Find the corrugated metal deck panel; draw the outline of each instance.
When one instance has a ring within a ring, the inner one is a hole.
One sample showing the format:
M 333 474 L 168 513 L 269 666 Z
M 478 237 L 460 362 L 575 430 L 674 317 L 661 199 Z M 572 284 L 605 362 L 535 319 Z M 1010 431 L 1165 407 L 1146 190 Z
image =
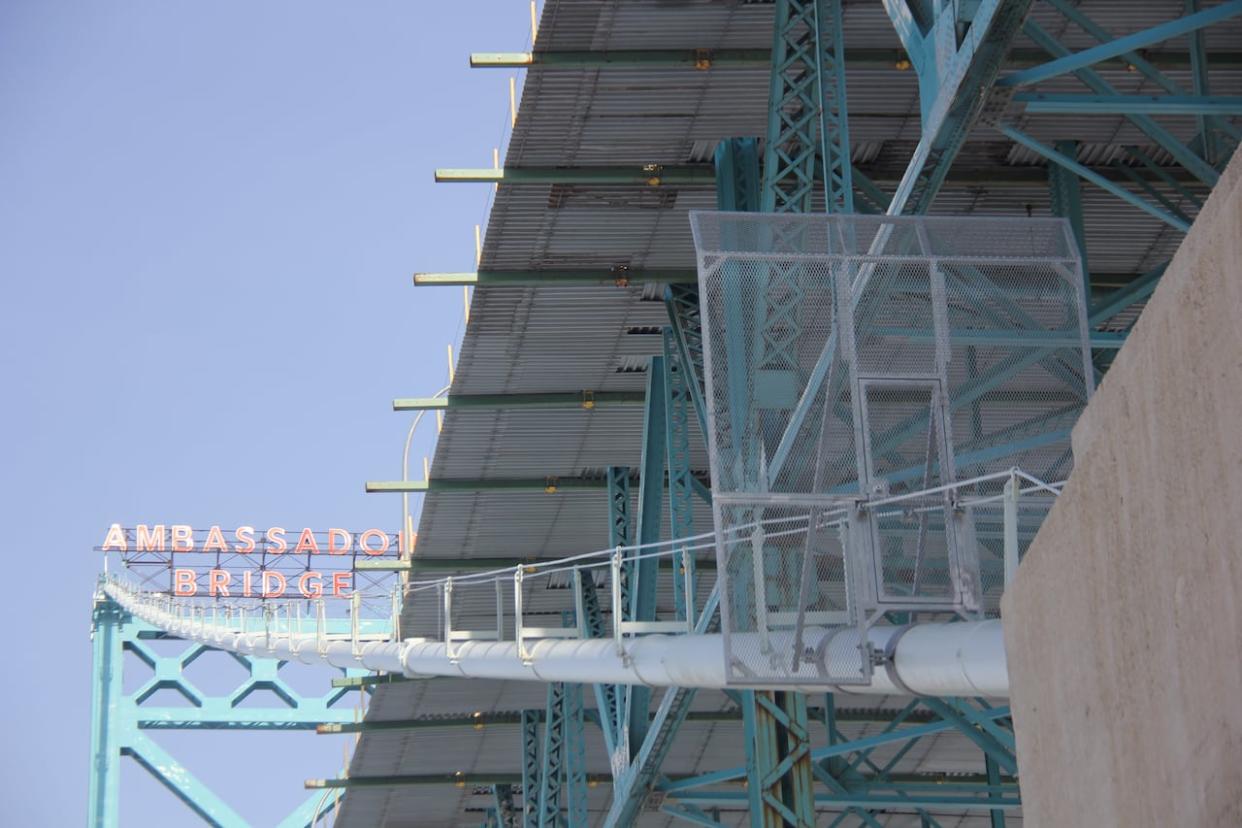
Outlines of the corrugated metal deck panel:
M 762 134 L 766 123 L 767 69 L 659 70 L 625 68 L 534 70 L 527 71 L 519 119 L 505 157 L 508 166 L 706 163 L 721 137 Z M 664 325 L 665 313 L 656 288 L 576 287 L 484 287 L 476 291 L 453 391 L 461 393 L 643 389 L 645 357 L 660 350 L 658 337 L 625 334 L 627 328 Z M 483 253 L 483 266 L 492 269 L 690 267 L 694 261 L 686 213 L 715 206 L 713 188 L 503 185 L 496 194 Z M 641 450 L 641 408 L 584 412 L 449 412 L 436 454 L 434 474 L 452 477 L 502 477 L 591 474 L 610 463 L 637 466 Z M 602 492 L 509 494 L 430 494 L 421 511 L 420 554 L 448 557 L 565 555 L 606 545 L 606 503 Z M 545 5 L 539 49 L 769 48 L 771 7 L 766 4 L 597 0 L 563 0 Z M 854 159 L 881 183 L 897 180 L 919 136 L 917 86 L 913 73 L 879 68 L 850 68 L 848 75 Z M 357 775 L 461 764 L 460 770 L 517 766 L 516 734 L 419 731 L 400 737 L 369 735 L 361 741 L 351 772 Z M 1181 235 L 1087 184 L 1083 190 L 1091 270 L 1108 281 L 1148 270 L 1170 257 Z M 347 799 L 341 825 L 473 825 L 481 821 L 487 798 L 478 792 L 442 786 L 416 789 L 354 791 Z M 446 680 L 381 687 L 369 716 L 384 717 L 543 706 L 542 685 Z M 1124 118 L 1027 116 L 1019 123 L 1042 141 L 1076 137 L 1088 164 L 1110 163 L 1126 144 L 1137 144 L 1164 163 L 1168 158 Z M 940 214 L 1047 214 L 1047 189 L 1042 183 L 1017 184 L 987 179 L 945 187 L 933 212 Z M 1043 162 L 980 126 L 971 136 L 953 169 L 967 172 L 1040 167 Z M 741 761 L 740 728 L 723 726 L 685 730 L 669 767 L 699 767 L 711 756 Z M 1105 3 L 1082 4 L 1095 21 L 1118 34 L 1133 31 L 1179 16 L 1181 3 Z M 899 46 L 879 3 L 846 1 L 847 50 Z M 921 745 L 906 758 L 916 767 L 978 770 L 978 753 L 950 735 Z M 1097 41 L 1039 3 L 1032 16 L 1070 49 L 1086 48 Z M 1119 67 L 1103 67 L 1099 72 L 1122 92 L 1151 93 L 1152 83 Z M 1208 49 L 1235 49 L 1242 40 L 1242 20 L 1208 29 Z M 1214 68 L 1213 93 L 1242 95 L 1242 67 Z M 1191 138 L 1191 119 L 1155 119 L 1184 141 Z M 606 806 L 611 792 L 604 785 L 592 791 L 593 824 Z M 1038 86 L 1041 91 L 1085 91 L 1075 81 L 1064 77 Z M 1193 217 L 1193 204 L 1161 183 L 1155 188 Z M 938 816 L 943 825 L 987 825 L 986 817 Z M 1170 68 L 1164 73 L 1189 90 L 1189 72 Z M 879 816 L 882 825 L 918 824 L 906 816 Z M 639 825 L 667 825 L 670 819 L 652 813 Z M 1184 50 L 1184 39 L 1150 51 Z M 700 507 L 695 520 L 706 528 L 711 517 Z M 725 813 L 725 824 L 740 824 L 740 815 Z M 1034 45 L 1020 37 L 1017 49 Z

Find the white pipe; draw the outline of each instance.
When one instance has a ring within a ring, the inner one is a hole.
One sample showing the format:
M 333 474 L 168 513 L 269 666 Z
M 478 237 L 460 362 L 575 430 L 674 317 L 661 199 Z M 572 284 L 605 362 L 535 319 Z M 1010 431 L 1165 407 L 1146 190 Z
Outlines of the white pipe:
M 424 677 L 438 676 L 552 682 L 597 683 L 725 689 L 737 685 L 727 680 L 723 636 L 716 634 L 690 635 L 652 635 L 628 639 L 622 657 L 612 639 L 544 639 L 525 643 L 530 658 L 523 662 L 514 641 L 457 641 L 451 659 L 444 643 L 420 639 L 356 643 L 338 638 L 320 640 L 314 633 L 241 632 L 179 617 L 111 582 L 103 587 L 112 598 L 136 616 L 179 637 L 239 654 Z M 798 669 L 808 682 L 791 686 L 757 680 L 753 688 L 869 694 L 1008 697 L 1009 691 L 1001 623 L 992 621 L 872 628 L 868 636 L 875 651 L 890 655 L 885 664 L 876 667 L 868 685 L 834 685 L 823 666 L 857 659 L 857 633 L 810 628 L 804 631 L 804 645 L 821 655 Z M 734 653 L 752 653 L 748 667 L 757 675 L 770 668 L 756 633 L 733 633 L 731 642 Z M 775 652 L 789 652 L 791 632 L 774 631 L 769 634 Z

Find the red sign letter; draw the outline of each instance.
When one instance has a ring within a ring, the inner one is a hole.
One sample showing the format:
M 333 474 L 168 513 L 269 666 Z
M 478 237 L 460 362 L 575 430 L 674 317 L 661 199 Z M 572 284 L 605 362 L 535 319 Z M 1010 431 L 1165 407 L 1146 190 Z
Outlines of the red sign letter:
M 101 550 L 105 552 L 114 550 L 123 552 L 127 551 L 127 542 L 123 531 L 119 524 L 112 524 L 108 531 Z
M 234 534 L 236 539 L 239 543 L 234 545 L 234 551 L 241 554 L 249 554 L 255 550 L 255 545 L 254 536 L 255 528 L 248 526 L 243 526 L 236 529 Z
M 192 552 L 194 549 L 193 531 L 191 526 L 185 525 L 173 525 L 171 528 L 171 547 L 173 552 Z
M 209 596 L 213 597 L 220 595 L 227 597 L 230 595 L 228 585 L 231 581 L 231 574 L 226 571 L 217 569 L 213 569 L 208 572 L 209 578 Z
M 203 552 L 210 552 L 214 551 L 223 552 L 228 552 L 228 547 L 224 540 L 220 527 L 217 524 L 210 527 L 205 543 L 202 549 Z
M 287 585 L 286 579 L 282 573 L 265 569 L 262 574 L 262 597 L 267 598 L 281 597 L 285 592 Z M 277 589 L 272 588 L 272 583 L 279 584 Z
M 301 532 L 295 549 L 295 553 L 299 553 L 308 552 L 318 554 L 320 550 L 311 528 L 304 528 Z
M 330 528 L 328 531 L 328 554 L 346 554 L 351 551 L 353 540 L 351 533 L 345 530 L 337 528 Z M 341 545 L 337 545 L 338 538 L 342 538 Z
M 309 571 L 302 574 L 298 580 L 298 588 L 301 594 L 307 598 L 313 598 L 321 596 L 323 591 L 322 584 L 322 573 L 315 571 Z M 312 579 L 314 583 L 309 583 Z
M 385 554 L 389 550 L 390 541 L 387 533 L 377 529 L 368 529 L 361 533 L 359 540 L 359 545 L 366 554 L 374 556 Z M 383 543 L 382 547 L 377 548 L 372 548 L 367 542 L 373 538 L 377 538 L 382 539 Z
M 145 525 L 140 524 L 137 528 L 136 535 L 136 550 L 140 552 L 146 551 L 151 552 L 157 551 L 164 552 L 166 543 L 165 525 L 156 525 L 149 528 Z
M 286 529 L 279 527 L 270 527 L 265 534 L 269 545 L 268 551 L 274 554 L 279 554 L 284 553 L 287 549 L 287 544 L 284 538 Z
M 194 570 L 178 568 L 174 570 L 174 594 L 177 596 L 194 596 L 197 592 L 196 574 Z

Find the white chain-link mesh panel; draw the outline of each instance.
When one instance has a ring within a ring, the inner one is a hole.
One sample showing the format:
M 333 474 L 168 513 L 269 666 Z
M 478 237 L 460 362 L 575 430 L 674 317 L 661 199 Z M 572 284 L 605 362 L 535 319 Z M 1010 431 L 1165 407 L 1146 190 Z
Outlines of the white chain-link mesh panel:
M 868 501 L 934 489 L 1015 466 L 1044 479 L 1061 479 L 1070 472 L 1069 431 L 1093 387 L 1081 267 L 1068 225 L 1064 220 L 796 215 L 693 212 L 703 316 L 710 452 L 725 633 L 760 633 L 734 639 L 757 652 L 729 651 L 731 679 L 807 682 L 802 634 L 809 626 L 862 630 L 871 618 L 888 609 L 977 612 L 985 609 L 998 553 L 982 511 L 966 505 L 960 487 L 872 509 Z M 838 655 L 819 680 L 832 684 L 866 680 L 871 668 L 866 652 Z M 771 527 L 799 522 L 802 534 L 779 534 Z

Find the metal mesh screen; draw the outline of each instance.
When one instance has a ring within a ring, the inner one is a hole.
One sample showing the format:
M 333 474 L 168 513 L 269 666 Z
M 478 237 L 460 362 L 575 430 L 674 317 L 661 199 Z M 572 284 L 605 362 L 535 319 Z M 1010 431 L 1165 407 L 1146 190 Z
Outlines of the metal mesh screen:
M 1062 479 L 1071 467 L 1069 431 L 1093 387 L 1081 267 L 1068 225 L 1064 220 L 797 215 L 695 212 L 691 216 L 699 267 L 714 504 L 727 646 L 735 681 L 807 681 L 801 648 L 812 627 L 851 628 L 860 634 L 885 609 L 982 612 L 989 589 L 979 562 L 995 557 L 979 533 L 983 511 L 966 504 L 959 482 L 1016 466 L 1044 479 Z M 821 680 L 845 683 L 869 678 L 869 654 L 856 647 L 835 659 Z M 779 534 L 773 527 L 799 525 L 801 531 Z M 869 506 L 907 494 L 900 504 Z

